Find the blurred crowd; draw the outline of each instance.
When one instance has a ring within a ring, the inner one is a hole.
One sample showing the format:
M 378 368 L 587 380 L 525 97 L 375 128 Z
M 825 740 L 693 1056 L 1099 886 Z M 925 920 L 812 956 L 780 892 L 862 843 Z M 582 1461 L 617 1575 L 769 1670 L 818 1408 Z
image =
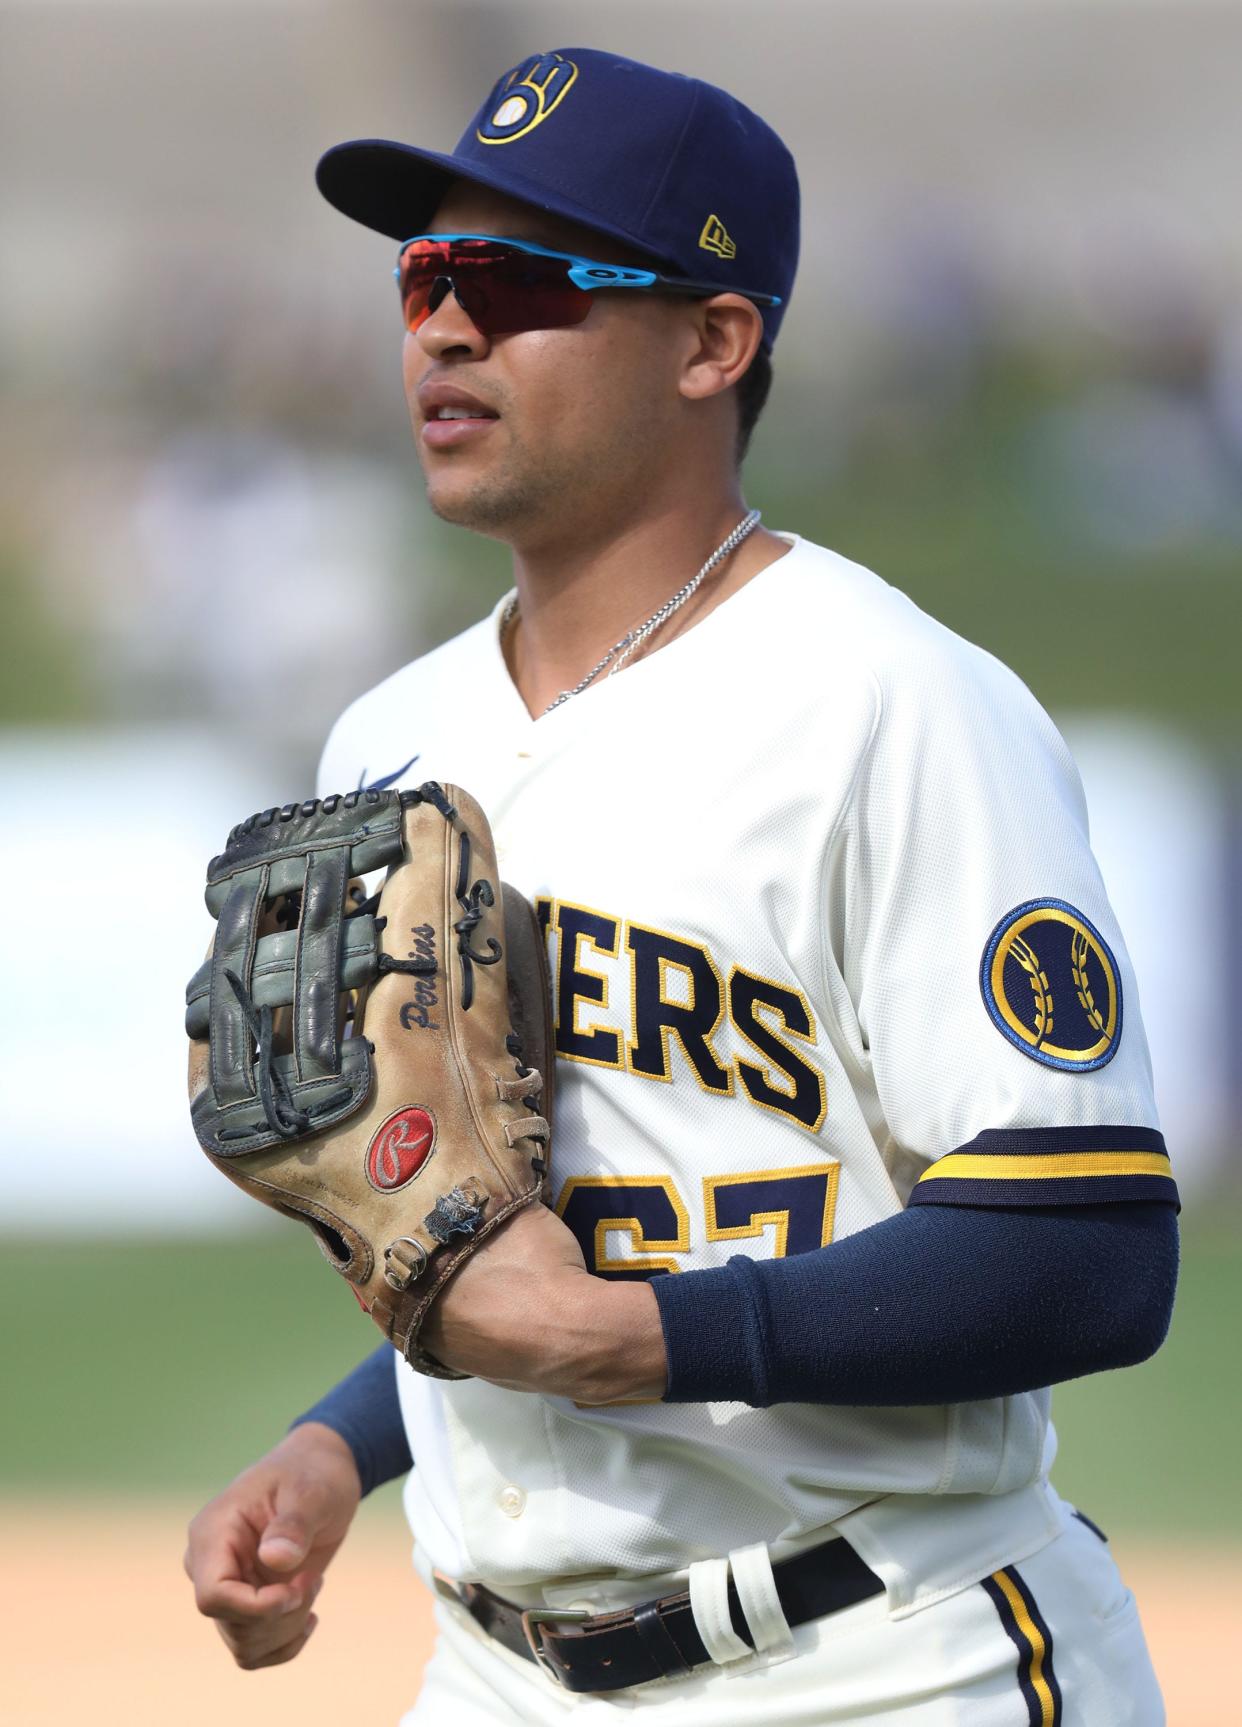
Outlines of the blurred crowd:
M 31 647 L 50 661 L 37 687 L 19 675 L 0 698 L 8 721 L 89 711 L 113 720 L 168 711 L 297 735 L 373 678 L 476 613 L 481 588 L 468 569 L 475 552 L 426 519 L 400 397 L 394 295 L 391 338 L 367 356 L 348 317 L 338 327 L 281 302 L 279 281 L 259 308 L 226 291 L 179 303 L 158 277 L 139 284 L 126 310 L 145 333 L 101 389 L 46 393 L 31 412 L 22 371 L 0 419 L 0 558 L 12 631 L 4 655 L 17 663 Z M 965 527 L 980 504 L 1006 509 L 1023 541 L 1014 553 L 1072 560 L 1082 581 L 1141 587 L 1154 573 L 1187 584 L 1236 571 L 1242 540 L 1242 309 L 1214 303 L 1202 282 L 1174 279 L 1141 255 L 1114 261 L 1127 315 L 1108 328 L 1068 315 L 1052 329 L 1021 327 L 980 264 L 972 237 L 916 225 L 888 237 L 892 254 L 876 262 L 873 296 L 838 313 L 849 347 L 816 366 L 809 290 L 791 312 L 788 352 L 777 353 L 777 386 L 752 459 L 749 490 L 760 505 L 774 492 L 797 528 L 800 507 L 848 519 L 859 474 L 874 473 L 879 492 L 916 468 L 931 488 L 973 470 L 959 504 Z M 896 580 L 916 557 L 896 523 Z M 504 578 L 499 558 L 488 563 L 486 599 Z M 320 695 L 308 706 L 296 699 L 311 679 Z

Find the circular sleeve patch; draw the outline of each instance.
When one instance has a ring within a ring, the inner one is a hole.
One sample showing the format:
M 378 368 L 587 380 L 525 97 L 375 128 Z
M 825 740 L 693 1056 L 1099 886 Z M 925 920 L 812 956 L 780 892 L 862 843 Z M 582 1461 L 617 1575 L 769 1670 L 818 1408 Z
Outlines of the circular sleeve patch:
M 1114 956 L 1101 935 L 1083 914 L 1064 901 L 1049 898 L 1029 901 L 1009 912 L 994 929 L 985 948 L 980 970 L 980 988 L 989 1014 L 1001 1035 L 1031 1059 L 1060 1070 L 1091 1071 L 1107 1064 L 1119 1048 L 1122 1026 L 1121 988 Z

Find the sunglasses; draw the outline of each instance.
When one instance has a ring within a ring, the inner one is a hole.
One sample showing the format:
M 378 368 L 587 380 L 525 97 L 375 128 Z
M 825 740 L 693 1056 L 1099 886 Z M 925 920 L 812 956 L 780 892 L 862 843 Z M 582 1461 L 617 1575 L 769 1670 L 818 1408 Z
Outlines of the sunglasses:
M 582 323 L 591 309 L 594 293 L 601 289 L 627 289 L 659 294 L 706 297 L 726 291 L 719 285 L 662 275 L 652 270 L 608 264 L 543 248 L 530 242 L 472 234 L 418 235 L 404 243 L 395 272 L 406 328 L 413 333 L 432 315 L 451 291 L 478 331 L 489 337 L 525 331 L 566 327 Z M 735 290 L 759 306 L 779 306 L 780 297 L 747 290 Z

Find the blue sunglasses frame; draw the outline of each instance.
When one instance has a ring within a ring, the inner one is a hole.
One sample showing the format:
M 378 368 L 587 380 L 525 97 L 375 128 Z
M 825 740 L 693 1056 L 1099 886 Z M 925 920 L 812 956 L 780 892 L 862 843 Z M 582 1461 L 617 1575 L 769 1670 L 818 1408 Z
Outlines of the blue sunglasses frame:
M 568 265 L 567 279 L 582 290 L 623 289 L 706 297 L 726 292 L 735 292 L 759 306 L 774 307 L 783 303 L 780 297 L 745 288 L 730 288 L 718 283 L 709 283 L 665 275 L 652 270 L 604 263 L 581 256 L 548 249 L 533 242 L 495 235 L 474 233 L 421 233 L 402 242 L 399 259 L 410 245 L 418 241 L 453 243 L 464 241 L 483 241 L 526 254 L 558 260 Z M 400 286 L 401 269 L 400 260 L 393 275 Z

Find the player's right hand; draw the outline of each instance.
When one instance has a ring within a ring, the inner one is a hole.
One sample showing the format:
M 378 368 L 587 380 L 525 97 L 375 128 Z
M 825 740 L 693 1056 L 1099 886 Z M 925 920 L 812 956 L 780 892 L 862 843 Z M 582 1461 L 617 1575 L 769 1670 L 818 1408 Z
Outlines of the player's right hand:
M 323 1424 L 308 1422 L 298 1428 L 206 1505 L 190 1523 L 184 1563 L 200 1612 L 212 1619 L 239 1667 L 249 1670 L 281 1664 L 300 1654 L 318 1622 L 312 1608 L 327 1566 L 346 1535 L 360 1501 L 361 1487 L 352 1452 L 340 1436 Z

